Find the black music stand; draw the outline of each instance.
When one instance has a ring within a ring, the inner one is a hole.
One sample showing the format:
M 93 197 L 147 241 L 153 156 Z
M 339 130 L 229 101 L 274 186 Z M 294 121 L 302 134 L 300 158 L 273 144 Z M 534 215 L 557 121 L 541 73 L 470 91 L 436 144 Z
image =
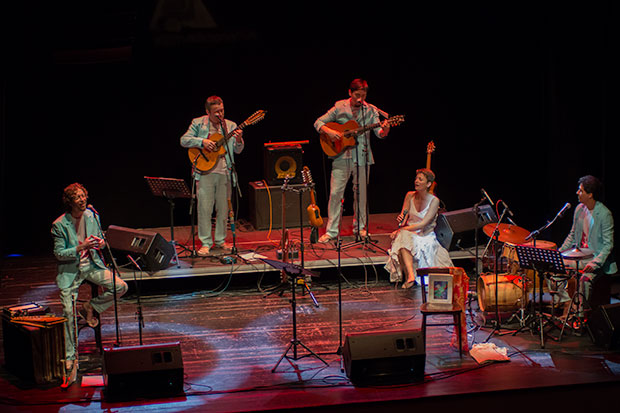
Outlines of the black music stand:
M 541 348 L 544 348 L 543 302 L 542 298 L 543 292 L 543 287 L 544 273 L 566 274 L 566 271 L 563 259 L 559 251 L 555 250 L 517 245 L 515 247 L 520 267 L 534 270 L 539 278 L 539 310 L 537 314 L 535 307 L 533 321 L 539 330 L 541 342 Z M 515 335 L 525 327 L 522 327 L 514 333 Z M 534 308 L 536 303 L 536 298 L 534 292 Z
M 291 277 L 291 303 L 293 318 L 293 337 L 286 349 L 279 359 L 275 366 L 272 368 L 271 373 L 275 372 L 277 368 L 283 359 L 292 360 L 296 361 L 304 357 L 311 355 L 315 357 L 326 365 L 329 365 L 320 356 L 311 350 L 297 338 L 296 303 L 295 287 L 299 284 L 303 285 L 309 293 L 316 306 L 317 301 L 305 282 L 305 275 L 317 277 L 319 275 L 296 264 L 267 259 L 259 259 L 276 269 L 283 271 Z M 298 357 L 297 345 L 303 347 L 309 354 Z M 293 358 L 287 355 L 291 348 L 293 349 Z
M 189 198 L 193 201 L 193 196 L 183 179 L 172 178 L 152 177 L 145 176 L 145 178 L 153 195 L 158 196 L 165 197 L 170 205 L 170 231 L 171 243 L 174 247 L 175 254 L 174 258 L 178 268 L 180 268 L 176 247 L 178 245 L 175 240 L 174 231 L 174 210 L 175 204 L 174 200 L 178 198 Z M 194 230 L 194 219 L 192 218 L 191 226 L 192 248 L 191 250 L 183 245 L 179 246 L 184 250 L 190 252 L 191 257 L 197 256 L 195 247 Z

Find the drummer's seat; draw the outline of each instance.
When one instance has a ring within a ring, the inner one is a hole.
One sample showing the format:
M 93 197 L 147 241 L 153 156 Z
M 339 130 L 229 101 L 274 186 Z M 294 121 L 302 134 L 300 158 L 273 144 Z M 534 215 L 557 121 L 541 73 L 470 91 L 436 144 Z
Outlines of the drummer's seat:
M 592 280 L 591 293 L 590 298 L 588 303 L 591 310 L 595 310 L 602 305 L 609 304 L 611 300 L 611 275 L 607 274 L 601 274 Z

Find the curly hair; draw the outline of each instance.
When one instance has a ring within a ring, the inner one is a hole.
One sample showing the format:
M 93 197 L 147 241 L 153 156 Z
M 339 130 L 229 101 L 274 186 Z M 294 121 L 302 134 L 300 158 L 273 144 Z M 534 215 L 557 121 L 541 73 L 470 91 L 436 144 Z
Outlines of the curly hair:
M 64 189 L 62 197 L 62 201 L 65 208 L 67 212 L 71 212 L 74 198 L 78 190 L 82 190 L 88 198 L 88 192 L 82 184 L 76 182 L 69 185 Z

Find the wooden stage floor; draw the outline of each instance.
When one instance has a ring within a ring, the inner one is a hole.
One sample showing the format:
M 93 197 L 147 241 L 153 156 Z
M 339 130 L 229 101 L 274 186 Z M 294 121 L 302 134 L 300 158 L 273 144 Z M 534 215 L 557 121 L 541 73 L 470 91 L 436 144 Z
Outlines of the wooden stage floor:
M 80 335 L 81 380 L 63 392 L 56 383 L 36 385 L 17 378 L 5 368 L 4 351 L 0 360 L 0 408 L 4 411 L 242 411 L 281 410 L 366 411 L 384 407 L 398 412 L 420 407 L 513 411 L 587 408 L 589 412 L 613 409 L 608 403 L 616 398 L 615 389 L 620 389 L 620 353 L 596 347 L 587 335 L 579 336 L 568 333 L 559 343 L 548 336 L 542 349 L 538 336 L 526 331 L 518 334 L 492 335 L 489 341 L 506 350 L 511 361 L 479 365 L 468 353 L 461 359 L 450 343 L 452 332 L 447 326 L 428 329 L 424 380 L 410 384 L 354 386 L 341 369 L 341 357 L 337 355 L 340 333 L 419 329 L 421 325 L 421 294 L 419 289 L 403 290 L 390 283 L 382 266 L 380 250 L 374 252 L 355 246 L 342 254 L 342 327 L 340 331 L 336 253 L 331 246 L 306 246 L 305 265 L 321 274 L 309 287 L 319 305 L 314 304 L 309 294 L 297 290 L 296 337 L 328 364 L 313 356 L 283 361 L 275 372 L 271 372 L 293 337 L 291 290 L 286 288 L 281 294 L 267 294 L 279 281 L 279 274 L 256 264 L 221 265 L 218 259 L 181 259 L 181 267 L 137 277 L 131 269 L 122 271 L 132 289 L 119 301 L 118 314 L 121 346 L 139 345 L 137 284 L 141 292 L 140 300 L 145 322 L 142 331 L 144 344 L 181 342 L 184 371 L 184 395 L 170 398 L 149 398 L 120 402 L 107 401 L 101 382 L 101 357 L 95 348 L 93 331 L 85 328 Z M 55 261 L 50 255 L 42 257 L 18 257 L 5 259 L 1 267 L 0 307 L 35 301 L 60 315 L 61 309 L 55 280 Z M 475 300 L 470 300 L 467 319 L 469 345 L 483 343 L 492 331 L 484 322 Z M 113 308 L 102 314 L 103 345 L 112 348 L 117 341 L 114 313 Z M 277 234 L 258 252 L 272 258 L 279 238 Z M 259 242 L 244 244 L 251 235 L 239 232 L 240 251 L 255 249 Z M 374 228 L 380 246 L 386 244 L 389 228 L 382 232 Z M 81 297 L 88 296 L 87 286 L 82 286 Z M 306 351 L 299 346 L 299 355 L 307 355 Z M 242 265 L 255 268 L 239 270 Z

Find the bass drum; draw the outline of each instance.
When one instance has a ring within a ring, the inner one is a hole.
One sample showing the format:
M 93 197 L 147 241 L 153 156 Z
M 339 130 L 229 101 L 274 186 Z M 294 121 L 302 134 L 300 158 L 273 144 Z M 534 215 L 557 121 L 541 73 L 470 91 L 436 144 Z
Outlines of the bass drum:
M 521 276 L 512 274 L 505 273 L 497 275 L 497 308 L 499 312 L 513 312 L 527 304 L 528 294 L 524 294 L 523 284 Z M 487 273 L 479 276 L 477 283 L 477 291 L 479 307 L 484 312 L 490 313 L 496 311 L 496 302 L 495 295 L 496 289 L 495 274 L 491 273 Z

